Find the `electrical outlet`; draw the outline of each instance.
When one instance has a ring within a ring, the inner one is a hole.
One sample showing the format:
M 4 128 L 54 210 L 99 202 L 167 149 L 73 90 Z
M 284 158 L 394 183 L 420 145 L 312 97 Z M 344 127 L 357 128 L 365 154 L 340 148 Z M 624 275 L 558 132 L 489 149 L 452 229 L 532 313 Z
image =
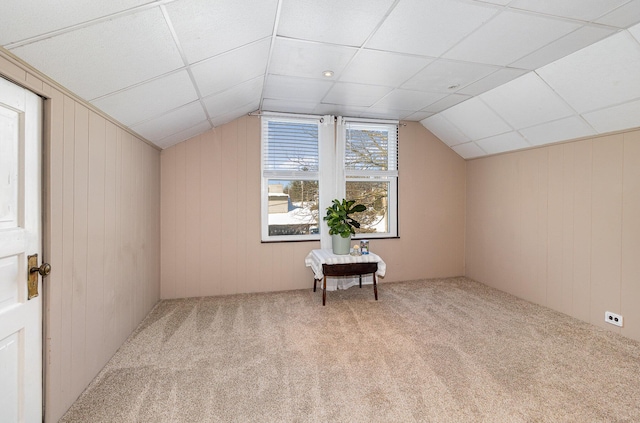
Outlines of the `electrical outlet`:
M 623 326 L 623 317 L 620 315 L 607 311 L 605 313 L 605 321 L 611 324 L 621 327 Z

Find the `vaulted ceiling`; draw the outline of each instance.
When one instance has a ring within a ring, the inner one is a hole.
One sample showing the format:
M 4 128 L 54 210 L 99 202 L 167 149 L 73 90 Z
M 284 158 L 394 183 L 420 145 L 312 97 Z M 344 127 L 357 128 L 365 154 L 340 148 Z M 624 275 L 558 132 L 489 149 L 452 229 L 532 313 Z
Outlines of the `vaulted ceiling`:
M 256 110 L 420 121 L 465 159 L 596 134 L 640 126 L 640 0 L 305 0 L 155 0 L 65 1 L 5 0 L 0 15 L 0 45 L 163 149 Z

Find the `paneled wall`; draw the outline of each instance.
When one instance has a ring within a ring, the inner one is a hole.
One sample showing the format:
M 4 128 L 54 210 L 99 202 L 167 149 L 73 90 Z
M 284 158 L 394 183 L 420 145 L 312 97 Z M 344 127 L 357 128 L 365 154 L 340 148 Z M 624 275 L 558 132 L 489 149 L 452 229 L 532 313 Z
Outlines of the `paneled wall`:
M 50 80 L 0 50 L 0 74 L 48 98 L 45 102 L 45 148 L 44 173 L 45 201 L 43 207 L 45 226 L 43 259 L 52 264 L 52 274 L 44 280 L 45 358 L 45 415 L 48 422 L 57 421 L 96 375 L 159 299 L 160 271 L 160 152 L 90 108 Z
M 640 195 L 640 130 L 622 133 L 475 160 L 467 162 L 467 210 L 466 275 L 479 281 L 591 323 L 640 341 Z M 605 310 L 624 315 L 624 327 L 620 329 L 604 322 Z
M 161 212 L 162 227 L 161 298 L 170 298 L 311 288 L 312 272 L 303 265 L 309 250 L 320 247 L 317 242 L 260 243 L 260 118 L 246 116 L 165 150 L 161 154 L 162 191 Z M 465 162 L 418 123 L 409 122 L 399 131 L 400 153 L 399 218 L 400 239 L 371 240 L 371 249 L 382 256 L 387 264 L 387 274 L 383 282 L 463 274 L 464 238 Z

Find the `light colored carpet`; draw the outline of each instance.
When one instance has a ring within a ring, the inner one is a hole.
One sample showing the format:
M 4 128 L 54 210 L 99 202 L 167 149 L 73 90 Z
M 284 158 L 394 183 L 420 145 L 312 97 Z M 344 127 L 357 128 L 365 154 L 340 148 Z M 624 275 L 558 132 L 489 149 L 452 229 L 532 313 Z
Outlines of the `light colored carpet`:
M 595 422 L 640 421 L 640 344 L 542 307 L 524 301 L 465 278 L 454 278 L 381 284 L 378 302 L 374 301 L 371 286 L 327 293 L 327 307 L 321 307 L 321 291 L 305 290 L 163 301 L 158 304 L 63 418 L 63 422 L 545 422 Z

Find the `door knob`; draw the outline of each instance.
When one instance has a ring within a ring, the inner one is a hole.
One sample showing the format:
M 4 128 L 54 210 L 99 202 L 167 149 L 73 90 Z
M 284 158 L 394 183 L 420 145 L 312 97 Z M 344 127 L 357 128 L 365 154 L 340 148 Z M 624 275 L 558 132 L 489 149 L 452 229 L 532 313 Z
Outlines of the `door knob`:
M 29 300 L 33 298 L 38 296 L 38 274 L 40 274 L 43 278 L 49 275 L 51 271 L 51 265 L 48 263 L 43 263 L 39 266 L 37 265 L 38 261 L 38 256 L 39 255 L 36 254 L 28 256 L 28 271 L 29 271 L 27 288 L 28 290 L 28 294 L 27 299 Z
M 45 277 L 49 275 L 51 271 L 51 265 L 48 263 L 42 263 L 39 267 L 35 267 L 35 266 L 30 268 L 30 273 L 34 273 L 38 272 L 41 276 Z

